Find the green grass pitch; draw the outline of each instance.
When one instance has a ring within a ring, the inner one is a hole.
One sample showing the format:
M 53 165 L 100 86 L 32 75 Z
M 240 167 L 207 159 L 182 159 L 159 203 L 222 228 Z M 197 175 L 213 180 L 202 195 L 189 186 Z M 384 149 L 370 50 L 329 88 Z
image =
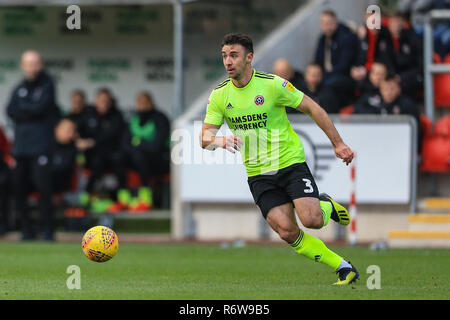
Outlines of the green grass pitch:
M 372 251 L 365 247 L 330 247 L 354 263 L 360 271 L 361 279 L 355 286 L 337 287 L 331 285 L 337 278 L 334 272 L 327 267 L 300 256 L 287 246 L 269 245 L 251 245 L 240 248 L 222 249 L 220 245 L 193 244 L 122 244 L 116 257 L 105 263 L 90 262 L 82 253 L 79 244 L 69 243 L 4 243 L 0 244 L 0 299 L 448 299 L 450 284 L 450 255 L 447 250 L 391 249 Z M 365 284 L 369 276 L 366 272 L 368 265 L 378 265 L 381 270 L 381 290 L 369 290 Z M 69 290 L 65 283 L 70 275 L 65 272 L 69 265 L 79 265 L 81 272 L 81 290 Z

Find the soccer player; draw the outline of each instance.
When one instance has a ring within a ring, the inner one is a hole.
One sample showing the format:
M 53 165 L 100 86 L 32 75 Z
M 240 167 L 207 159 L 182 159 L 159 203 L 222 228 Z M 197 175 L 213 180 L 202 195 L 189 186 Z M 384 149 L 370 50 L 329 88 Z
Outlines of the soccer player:
M 319 194 L 315 181 L 305 161 L 304 149 L 299 137 L 292 128 L 286 115 L 285 106 L 294 108 L 310 116 L 326 134 L 334 147 L 336 156 L 348 165 L 354 157 L 353 151 L 344 143 L 327 114 L 316 102 L 285 80 L 275 75 L 257 71 L 252 68 L 252 61 L 254 56 L 252 40 L 245 34 L 226 34 L 222 42 L 222 56 L 224 65 L 229 77 L 215 88 L 210 96 L 200 138 L 202 148 L 213 150 L 223 148 L 233 153 L 240 151 L 248 176 L 248 183 L 255 202 L 271 228 L 298 253 L 310 259 L 327 265 L 335 270 L 339 278 L 335 285 L 342 285 L 352 283 L 360 277 L 356 268 L 337 254 L 327 248 L 321 240 L 305 232 L 299 228 L 295 218 L 293 207 L 295 208 L 302 224 L 307 228 L 319 229 L 327 225 L 330 218 L 343 225 L 348 225 L 350 221 L 348 211 L 326 194 Z M 220 137 L 216 135 L 225 119 L 233 135 Z

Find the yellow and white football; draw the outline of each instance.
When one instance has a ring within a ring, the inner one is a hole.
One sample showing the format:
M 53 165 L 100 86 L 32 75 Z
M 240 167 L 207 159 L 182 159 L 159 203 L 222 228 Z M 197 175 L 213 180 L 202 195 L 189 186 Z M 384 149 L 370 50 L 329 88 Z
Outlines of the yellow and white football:
M 85 255 L 91 260 L 97 262 L 105 262 L 113 258 L 116 254 L 119 246 L 118 242 L 118 238 L 115 232 L 111 229 L 107 227 L 103 226 L 95 226 L 88 230 L 84 235 L 82 239 L 82 249 Z

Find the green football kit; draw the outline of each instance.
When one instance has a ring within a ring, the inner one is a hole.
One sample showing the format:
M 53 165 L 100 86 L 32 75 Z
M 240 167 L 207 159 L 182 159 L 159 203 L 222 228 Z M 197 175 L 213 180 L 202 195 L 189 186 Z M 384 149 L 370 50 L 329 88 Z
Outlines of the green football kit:
M 296 163 L 301 163 L 305 161 L 304 149 L 299 137 L 292 128 L 286 114 L 285 106 L 296 108 L 302 101 L 304 94 L 287 81 L 278 76 L 253 70 L 253 74 L 248 84 L 241 88 L 236 87 L 230 79 L 225 80 L 213 90 L 210 96 L 204 123 L 216 125 L 222 125 L 225 119 L 233 134 L 241 138 L 244 143 L 241 150 L 241 156 L 249 177 L 282 169 Z
M 265 218 L 271 209 L 299 198 L 306 197 L 319 198 L 318 190 L 313 177 L 305 161 L 304 149 L 300 139 L 293 129 L 287 117 L 285 107 L 297 108 L 303 100 L 304 94 L 293 86 L 290 82 L 272 74 L 253 70 L 251 80 L 243 87 L 236 87 L 232 80 L 228 78 L 217 86 L 210 95 L 204 123 L 221 126 L 225 120 L 233 134 L 241 139 L 243 143 L 240 150 L 242 159 L 247 171 L 249 187 L 255 201 Z M 327 265 L 336 270 L 348 270 L 344 273 L 340 271 L 340 280 L 335 284 L 346 284 L 352 282 L 358 278 L 357 271 L 341 257 L 327 248 L 321 240 L 301 230 L 296 240 L 289 244 L 296 252 L 310 259 Z M 323 220 L 323 226 L 327 225 L 333 212 L 341 206 L 331 199 L 320 199 L 320 204 Z M 348 216 L 347 209 L 344 216 Z

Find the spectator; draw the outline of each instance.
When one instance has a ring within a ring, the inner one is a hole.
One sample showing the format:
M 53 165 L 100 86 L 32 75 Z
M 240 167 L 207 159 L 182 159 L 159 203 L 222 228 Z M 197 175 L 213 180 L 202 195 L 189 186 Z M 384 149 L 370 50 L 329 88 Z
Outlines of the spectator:
M 303 77 L 302 73 L 293 69 L 290 63 L 287 59 L 281 58 L 276 60 L 273 65 L 272 72 L 282 78 L 290 82 L 294 87 L 298 88 L 302 85 Z M 286 107 L 286 113 L 298 113 L 299 111 L 290 107 Z
M 76 131 L 76 124 L 70 119 L 67 118 L 60 120 L 55 129 L 55 141 L 52 153 L 52 163 L 51 168 L 53 191 L 56 192 L 64 192 L 69 190 L 71 185 L 74 170 L 77 151 L 74 142 Z
M 79 89 L 77 89 L 71 92 L 70 101 L 71 105 L 69 113 L 68 118 L 73 121 L 78 125 L 78 122 L 84 113 L 85 113 L 87 105 L 86 100 L 85 92 Z
M 21 60 L 21 66 L 26 78 L 13 90 L 7 109 L 7 113 L 14 123 L 14 140 L 12 153 L 16 160 L 16 166 L 14 172 L 14 183 L 16 207 L 20 214 L 22 222 L 22 240 L 29 240 L 34 239 L 36 235 L 29 213 L 27 202 L 27 197 L 30 191 L 34 189 L 40 193 L 39 201 L 40 223 L 38 231 L 42 232 L 44 240 L 54 240 L 54 227 L 50 165 L 51 161 L 50 154 L 54 127 L 59 115 L 59 110 L 55 103 L 55 89 L 53 81 L 43 69 L 42 61 L 38 52 L 30 50 L 23 53 Z
M 284 58 L 279 58 L 281 59 L 276 60 L 273 65 L 272 72 L 282 78 L 289 81 L 295 87 L 296 87 L 303 81 L 303 77 L 302 73 L 294 69 L 288 60 Z
M 353 95 L 354 84 L 350 76 L 350 69 L 356 58 L 357 46 L 358 42 L 356 37 L 349 28 L 339 23 L 335 13 L 330 10 L 322 11 L 320 18 L 320 26 L 322 33 L 318 41 L 315 57 L 315 63 L 321 66 L 324 73 L 324 85 L 331 88 L 335 93 L 339 101 L 339 106 L 342 107 L 346 105 L 350 102 L 349 97 Z
M 408 97 L 402 94 L 398 76 L 390 75 L 381 81 L 379 89 L 380 93 L 370 94 L 364 95 L 357 104 L 355 109 L 356 113 L 371 114 L 404 114 L 413 116 L 419 125 L 419 111 L 417 105 Z
M 389 73 L 395 72 L 395 61 L 394 50 L 389 31 L 386 27 L 383 26 L 379 29 L 368 29 L 366 25 L 358 27 L 358 32 L 359 44 L 357 57 L 351 72 L 353 79 L 360 80 L 365 77 L 366 73 L 372 68 L 372 64 L 376 61 L 380 62 L 386 65 Z
M 362 96 L 367 94 L 371 95 L 379 93 L 379 86 L 383 79 L 385 79 L 388 74 L 387 66 L 380 62 L 374 62 L 371 69 L 365 79 L 357 82 L 357 87 L 360 91 Z
M 323 86 L 323 74 L 320 65 L 313 63 L 307 65 L 305 72 L 305 80 L 298 88 L 317 102 L 329 113 L 338 113 L 339 109 L 339 105 L 333 91 L 327 87 Z
M 401 14 L 397 13 L 390 17 L 388 26 L 394 51 L 394 62 L 395 72 L 399 75 L 401 80 L 402 92 L 413 98 L 415 97 L 416 91 L 422 87 L 423 79 L 422 74 L 423 58 L 421 52 L 418 38 L 414 31 L 406 27 L 406 22 Z
M 93 109 L 88 107 L 85 94 L 82 90 L 78 89 L 72 92 L 71 97 L 71 109 L 68 118 L 75 123 L 76 127 L 76 135 L 75 139 L 78 150 L 82 152 L 94 146 L 95 142 L 89 135 L 92 130 L 89 129 L 89 114 L 92 114 L 92 112 L 88 112 Z
M 424 23 L 427 18 L 429 11 L 436 9 L 450 9 L 450 2 L 446 0 L 401 0 L 396 4 L 399 10 L 410 22 L 416 34 L 421 37 L 424 35 Z M 443 60 L 450 51 L 450 22 L 443 20 L 433 23 L 433 32 L 434 50 Z M 419 44 L 422 44 L 421 40 Z
M 170 150 L 169 146 L 170 136 L 170 124 L 168 119 L 163 113 L 156 109 L 152 96 L 147 92 L 142 92 L 137 96 L 136 105 L 136 112 L 131 118 L 127 129 L 123 137 L 123 141 L 122 166 L 123 170 L 121 182 L 121 189 L 118 196 L 119 200 L 115 207 L 111 209 L 113 212 L 127 208 L 131 211 L 137 212 L 147 210 L 152 207 L 152 192 L 149 186 L 150 179 L 156 176 L 169 173 L 170 169 Z M 138 198 L 131 201 L 131 193 L 126 188 L 125 174 L 126 168 L 132 168 L 138 172 L 142 186 L 138 191 Z
M 9 202 L 9 198 L 11 194 L 10 188 L 11 178 L 11 171 L 15 165 L 15 161 L 12 157 L 10 153 L 11 149 L 11 144 L 5 135 L 2 129 L 0 127 L 0 153 L 1 151 L 0 160 L 0 236 L 6 234 L 9 229 L 9 208 L 10 210 Z
M 83 206 L 87 205 L 90 200 L 90 195 L 94 190 L 95 184 L 103 175 L 107 170 L 111 171 L 118 177 L 120 162 L 120 154 L 119 146 L 124 125 L 123 116 L 116 106 L 115 101 L 110 91 L 106 88 L 102 88 L 97 91 L 95 102 L 95 107 L 88 107 L 85 120 L 88 125 L 85 132 L 86 138 L 93 139 L 93 145 L 86 149 L 87 166 L 90 170 L 90 176 L 88 180 L 85 192 L 82 193 L 80 198 Z

